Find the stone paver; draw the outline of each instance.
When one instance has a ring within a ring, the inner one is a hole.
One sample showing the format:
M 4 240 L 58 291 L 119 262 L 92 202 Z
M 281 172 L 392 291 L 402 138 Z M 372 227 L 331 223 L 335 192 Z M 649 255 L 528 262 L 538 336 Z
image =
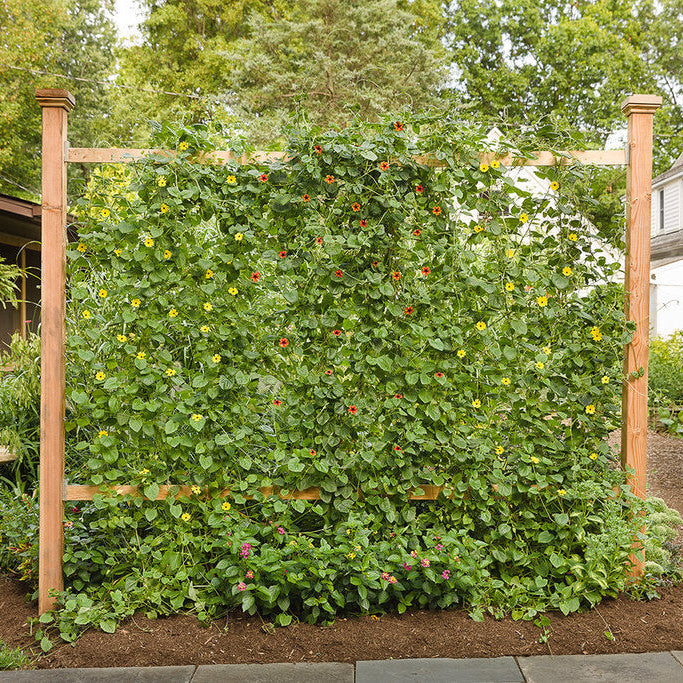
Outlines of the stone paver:
M 11 683 L 24 681 L 34 683 L 133 683 L 190 683 L 196 666 L 188 666 L 107 668 L 58 669 L 44 670 L 0 672 L 0 681 Z
M 366 661 L 356 662 L 356 683 L 398 683 L 423 681 L 430 683 L 523 683 L 524 680 L 513 657 L 501 657 L 497 658 L 486 658 L 454 659 L 438 658 Z
M 683 679 L 683 666 L 670 652 L 657 653 L 620 654 L 610 655 L 572 655 L 550 656 L 518 657 L 517 661 L 527 683 L 593 683 L 597 682 L 634 683 L 652 682 L 661 683 L 681 683 Z
M 245 664 L 198 666 L 191 683 L 284 683 L 288 681 L 292 683 L 354 683 L 354 664 L 334 663 L 299 663 L 295 664 L 283 663 L 281 664 Z
M 672 651 L 671 653 L 683 666 L 683 650 L 679 651 Z

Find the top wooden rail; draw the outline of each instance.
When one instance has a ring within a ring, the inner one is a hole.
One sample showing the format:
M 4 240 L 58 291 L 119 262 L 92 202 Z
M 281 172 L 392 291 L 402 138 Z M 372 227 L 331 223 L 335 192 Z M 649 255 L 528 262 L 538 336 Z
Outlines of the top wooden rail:
M 568 165 L 576 162 L 586 165 L 609 166 L 619 166 L 627 163 L 625 150 L 587 150 L 585 151 L 535 151 L 533 158 L 521 157 L 509 154 L 501 156 L 490 152 L 480 154 L 480 162 L 487 163 L 497 159 L 502 165 L 509 166 L 521 165 L 530 166 L 543 166 Z M 175 158 L 179 153 L 173 150 L 129 148 L 68 148 L 67 161 L 73 163 L 127 163 L 150 157 Z M 200 153 L 186 158 L 194 162 L 221 165 L 232 161 L 242 164 L 256 163 L 255 164 L 289 160 L 291 157 L 282 151 L 256 152 L 250 155 L 237 156 L 234 152 L 227 150 L 214 150 Z M 414 157 L 417 163 L 432 167 L 441 167 L 447 164 L 430 154 Z

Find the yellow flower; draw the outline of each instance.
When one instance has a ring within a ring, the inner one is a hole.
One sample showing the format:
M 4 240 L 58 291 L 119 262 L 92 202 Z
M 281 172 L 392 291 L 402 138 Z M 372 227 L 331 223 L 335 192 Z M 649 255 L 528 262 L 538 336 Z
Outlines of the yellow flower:
M 348 553 L 347 556 L 350 559 L 354 559 L 355 557 L 355 553 Z
M 175 308 L 171 308 L 168 314 L 170 318 L 173 318 L 178 316 L 178 312 Z
M 220 363 L 221 359 L 221 355 L 220 354 L 216 354 L 212 356 L 212 361 L 217 364 Z
M 550 189 L 554 191 L 558 190 L 560 186 L 558 182 L 554 181 L 550 183 Z
M 535 367 L 540 370 L 544 369 L 545 366 L 543 362 L 536 362 Z
M 586 406 L 585 411 L 588 414 L 594 414 L 596 409 L 594 405 L 592 404 L 590 404 Z
M 189 146 L 187 142 L 184 141 L 179 144 L 179 150 L 181 151 L 185 151 L 188 147 Z
M 143 468 L 145 469 L 140 470 L 138 474 L 142 475 L 146 475 L 150 473 L 150 472 L 147 468 Z
M 229 175 L 227 178 L 227 183 L 230 184 L 235 184 L 236 182 L 236 177 L 233 175 Z
M 141 351 L 137 353 L 137 359 L 141 359 L 141 360 L 146 358 L 146 353 L 143 351 Z
M 566 494 L 566 490 L 562 489 L 558 489 L 557 493 L 558 493 L 559 496 L 565 496 Z
M 222 503 L 222 506 L 221 506 L 224 511 L 229 511 L 231 508 L 231 504 L 228 502 L 226 501 Z
M 495 159 L 491 161 L 491 167 L 495 169 L 499 168 L 500 166 L 500 162 L 497 160 Z
M 610 381 L 610 377 L 608 376 L 603 376 L 601 379 L 602 384 L 608 384 Z
M 528 214 L 524 213 L 521 213 L 519 217 L 520 222 L 525 223 L 528 221 Z
M 505 287 L 506 291 L 510 292 L 514 290 L 515 287 L 513 283 L 511 282 L 509 282 L 505 284 Z
M 82 317 L 86 319 L 87 319 L 91 318 L 91 314 L 89 310 L 84 310 L 82 313 Z
M 474 399 L 476 400 L 472 401 L 472 405 L 474 408 L 478 408 L 481 407 L 481 401 L 478 399 Z
M 477 224 L 474 228 L 474 232 L 477 233 L 481 232 L 484 228 L 481 225 Z
M 235 240 L 237 241 L 241 241 L 243 238 L 243 234 L 241 233 L 236 233 L 234 237 Z
M 147 237 L 144 241 L 144 245 L 147 247 L 153 247 L 154 245 L 154 241 L 151 237 Z
M 77 249 L 80 253 L 84 253 L 87 249 L 86 245 L 80 242 L 77 248 Z
M 460 349 L 457 351 L 457 355 L 459 358 L 463 358 L 466 354 L 465 350 L 464 349 Z
M 228 289 L 228 293 L 233 296 L 237 295 L 238 291 L 237 288 L 233 287 L 231 287 Z
M 197 485 L 192 485 L 191 488 L 192 493 L 196 494 L 196 495 L 201 493 L 201 488 Z
M 535 457 L 536 456 L 532 456 L 531 455 L 530 460 L 533 464 L 537 464 L 540 462 L 539 458 Z
M 479 168 L 481 172 L 486 172 L 489 170 L 489 166 L 487 164 L 483 163 L 481 163 Z
M 166 375 L 170 377 L 175 376 L 177 372 L 175 368 L 168 368 L 166 371 Z
M 192 421 L 198 422 L 202 420 L 203 418 L 204 417 L 200 414 L 193 414 L 191 417 Z
M 108 208 L 104 208 L 100 210 L 100 215 L 102 218 L 106 218 L 109 217 L 110 213 L 109 209 Z
M 187 522 L 188 521 L 191 519 L 191 515 L 188 513 L 184 513 L 180 516 L 182 520 Z
M 508 258 L 513 258 L 515 254 L 515 250 L 511 249 L 507 249 L 505 253 L 505 256 Z
M 543 353 L 547 355 L 549 355 L 551 352 L 551 347 L 547 346 L 546 346 L 542 348 Z
M 114 253 L 117 257 L 121 255 L 122 251 L 122 249 L 118 248 L 114 250 Z
M 169 206 L 164 203 L 162 203 L 160 207 L 161 214 L 162 213 L 167 213 L 169 210 Z
M 105 379 L 106 376 L 104 372 L 100 371 L 98 371 L 95 376 L 96 380 L 100 381 Z
M 208 279 L 213 278 L 214 274 L 212 270 L 208 269 L 207 270 L 205 274 L 205 278 Z
M 578 239 L 578 235 L 575 233 L 571 233 L 568 235 L 568 239 L 571 241 L 577 241 Z
M 172 252 L 169 250 L 165 250 L 163 254 L 163 257 L 166 259 L 170 259 L 172 256 Z
M 511 381 L 509 377 L 504 377 L 501 379 L 501 383 L 506 386 L 509 386 L 511 383 Z
M 482 322 L 484 321 L 480 321 L 476 323 L 476 328 L 481 331 L 483 331 L 485 328 L 486 330 L 486 323 Z
M 541 307 L 545 307 L 546 306 L 548 301 L 546 296 L 538 296 L 536 300 L 537 304 Z
M 108 432 L 105 430 L 100 430 L 98 434 L 98 437 L 103 437 L 108 435 Z
M 565 266 L 562 270 L 563 275 L 568 276 L 570 276 L 572 273 L 572 269 L 570 268 L 571 267 Z
M 106 297 L 108 293 L 107 289 L 101 288 L 98 293 L 101 298 L 106 298 Z
M 159 187 L 163 187 L 166 186 L 167 182 L 166 178 L 162 176 L 158 179 L 158 183 L 157 183 Z
M 135 308 L 139 307 L 141 302 L 140 299 L 136 298 L 134 298 L 131 302 L 131 306 Z
M 126 341 L 127 341 L 127 339 L 126 335 L 120 334 L 117 336 L 118 341 L 122 343 Z
M 503 453 L 505 449 L 501 446 L 497 446 L 495 450 L 496 454 L 499 455 L 503 454 Z
M 204 310 L 208 312 L 210 312 L 213 308 L 212 304 L 209 302 L 205 302 L 203 305 Z
M 593 460 L 597 459 L 598 456 L 596 452 L 592 452 L 589 456 L 590 459 Z
M 203 325 L 200 327 L 200 331 L 203 333 L 207 333 L 211 330 L 210 329 L 208 325 Z

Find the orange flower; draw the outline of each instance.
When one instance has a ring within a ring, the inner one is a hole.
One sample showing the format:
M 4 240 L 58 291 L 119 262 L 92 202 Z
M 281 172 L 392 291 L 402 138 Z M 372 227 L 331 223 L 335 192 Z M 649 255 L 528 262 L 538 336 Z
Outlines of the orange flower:
M 394 271 L 391 276 L 393 280 L 398 281 L 401 277 L 401 273 L 398 271 Z
M 273 405 L 275 405 L 276 407 L 280 407 L 278 406 L 282 405 L 282 401 L 276 399 L 274 400 L 273 401 Z
M 420 184 L 418 184 L 415 189 L 415 192 L 419 194 L 422 194 L 424 190 L 424 187 Z
M 264 183 L 268 181 L 268 175 L 264 173 L 259 176 L 259 180 Z
M 337 278 L 342 278 L 343 276 L 343 271 L 339 269 L 337 269 L 334 274 Z
M 304 194 L 302 197 L 303 202 L 310 202 L 310 201 L 311 198 L 309 194 Z
M 402 399 L 403 397 L 403 395 L 401 394 L 395 394 L 394 397 L 394 399 Z
M 360 204 L 356 202 L 351 207 L 354 212 L 356 212 L 360 211 L 361 207 L 361 205 Z
M 338 329 L 334 329 L 336 330 L 333 330 L 333 334 L 338 337 L 341 336 L 342 332 L 342 331 Z
M 323 243 L 323 239 L 322 237 L 318 237 L 317 239 L 316 237 L 316 243 L 317 245 L 321 245 Z
M 423 266 L 421 270 L 422 273 L 424 277 L 428 276 L 431 272 L 431 271 L 430 267 L 426 266 Z
M 359 222 L 359 226 L 362 228 L 368 227 L 367 226 L 367 220 L 363 219 L 362 218 Z
M 433 214 L 438 216 L 439 215 L 443 212 L 442 211 L 441 207 L 437 205 L 438 206 L 434 206 L 432 210 Z
M 250 279 L 254 282 L 258 282 L 260 279 L 260 273 L 257 271 L 256 271 L 251 274 L 251 278 Z
M 419 229 L 415 229 L 413 232 L 414 235 L 416 236 L 420 236 L 421 234 L 421 230 Z
M 323 148 L 319 145 L 315 145 L 314 148 L 315 152 L 319 154 L 320 154 L 323 152 Z
M 287 255 L 287 252 L 284 250 L 283 250 L 279 252 L 279 258 L 281 259 L 285 259 Z
M 385 171 L 389 169 L 389 163 L 385 161 L 384 161 L 380 163 L 380 167 L 379 165 L 381 171 Z
M 325 180 L 328 184 L 332 184 L 335 180 L 334 176 L 330 175 L 326 175 Z
M 404 313 L 407 315 L 411 315 L 414 311 L 414 309 L 412 306 L 408 306 L 404 309 Z
M 358 409 L 356 405 L 352 405 L 348 407 L 348 412 L 354 415 L 358 412 Z
M 403 131 L 404 126 L 402 122 L 398 121 L 395 121 L 393 125 L 395 130 L 398 132 Z
M 279 342 L 279 346 L 283 348 L 286 348 L 289 344 L 289 340 L 286 338 L 280 338 Z

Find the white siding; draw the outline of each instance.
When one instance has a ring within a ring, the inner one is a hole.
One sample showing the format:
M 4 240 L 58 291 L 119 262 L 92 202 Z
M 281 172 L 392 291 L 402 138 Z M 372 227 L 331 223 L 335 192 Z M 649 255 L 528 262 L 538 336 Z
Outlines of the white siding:
M 651 287 L 651 300 L 650 323 L 652 332 L 658 336 L 665 337 L 675 331 L 683 329 L 683 259 L 652 270 Z
M 656 235 L 662 232 L 672 232 L 683 228 L 681 217 L 681 210 L 683 190 L 683 178 L 678 177 L 673 179 L 669 182 L 654 189 L 652 195 L 651 234 Z M 664 220 L 663 231 L 661 228 L 661 213 L 660 215 L 662 191 L 664 192 Z

